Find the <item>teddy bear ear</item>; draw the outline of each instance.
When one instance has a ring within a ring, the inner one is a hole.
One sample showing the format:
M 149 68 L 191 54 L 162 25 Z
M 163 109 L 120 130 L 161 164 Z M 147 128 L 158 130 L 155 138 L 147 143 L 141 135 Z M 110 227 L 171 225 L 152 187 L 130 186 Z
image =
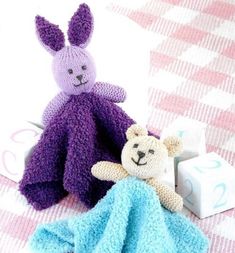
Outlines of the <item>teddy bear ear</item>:
M 168 151 L 168 155 L 171 157 L 174 157 L 178 155 L 182 152 L 183 148 L 183 145 L 181 139 L 175 136 L 170 136 L 166 138 L 165 138 L 163 142 L 163 143 L 166 147 Z
M 148 133 L 147 129 L 140 126 L 136 124 L 131 125 L 127 130 L 126 133 L 127 140 L 129 140 L 136 137 L 141 136 L 147 136 L 148 134 Z

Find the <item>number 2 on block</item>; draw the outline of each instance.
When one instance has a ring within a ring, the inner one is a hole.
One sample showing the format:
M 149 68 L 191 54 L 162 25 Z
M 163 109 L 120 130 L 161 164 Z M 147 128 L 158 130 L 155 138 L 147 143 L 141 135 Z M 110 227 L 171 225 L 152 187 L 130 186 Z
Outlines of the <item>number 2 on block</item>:
M 193 190 L 193 186 L 192 182 L 188 179 L 187 178 L 184 182 L 184 186 L 185 185 L 187 184 L 189 187 L 189 192 L 185 197 L 185 199 L 189 204 L 194 205 L 192 199 Z
M 222 183 L 218 184 L 215 186 L 213 191 L 214 193 L 218 193 L 219 195 L 213 207 L 214 209 L 224 206 L 227 202 L 226 197 L 225 199 L 225 195 L 227 188 L 226 190 L 226 185 L 225 183 Z
M 179 130 L 178 132 L 178 136 L 182 138 L 184 134 L 186 131 L 184 130 Z
M 213 163 L 214 164 L 210 166 L 206 165 L 208 166 L 199 166 L 201 165 L 197 166 L 194 166 L 194 167 L 198 172 L 203 173 L 207 171 L 205 170 L 217 169 L 221 167 L 221 162 L 216 160 L 213 160 L 209 161 Z

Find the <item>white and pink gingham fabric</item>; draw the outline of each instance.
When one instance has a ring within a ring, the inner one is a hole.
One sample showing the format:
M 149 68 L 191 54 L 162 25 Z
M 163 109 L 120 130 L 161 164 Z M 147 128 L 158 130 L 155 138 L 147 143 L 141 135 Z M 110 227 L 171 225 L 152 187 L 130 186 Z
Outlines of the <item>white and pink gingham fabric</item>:
M 210 0 L 201 0 L 197 1 L 189 0 L 137 0 L 135 1 L 120 1 L 107 5 L 109 11 L 126 16 L 141 26 L 145 31 L 146 36 L 150 39 L 150 48 L 146 49 L 150 51 L 150 75 L 149 104 L 151 108 L 151 113 L 148 125 L 150 129 L 160 134 L 163 128 L 168 126 L 172 121 L 179 117 L 185 117 L 200 121 L 206 125 L 207 152 L 215 151 L 227 160 L 230 164 L 235 165 L 235 0 L 218 1 Z M 17 191 L 17 185 L 4 177 L 0 177 L 0 197 L 4 204 L 0 206 L 0 253 L 20 253 L 27 252 L 25 248 L 28 237 L 34 230 L 37 224 L 71 216 L 86 210 L 71 195 L 59 204 L 41 212 L 37 212 L 27 205 L 25 200 Z M 190 211 L 185 210 L 186 215 L 201 228 L 209 238 L 211 243 L 209 253 L 235 253 L 235 209 L 223 213 L 201 220 L 197 219 Z
M 150 0 L 148 1 L 138 1 L 138 7 L 124 5 L 111 4 L 108 8 L 114 12 L 128 17 L 146 30 L 146 35 L 152 40 L 150 51 L 150 77 L 149 102 L 151 113 L 148 125 L 149 129 L 158 134 L 173 121 L 179 117 L 184 117 L 199 121 L 206 125 L 206 143 L 208 152 L 215 151 L 235 167 L 235 0 L 229 0 L 220 1 L 208 0 L 193 1 L 189 0 Z M 211 243 L 209 253 L 235 253 L 235 209 L 201 220 L 185 209 L 187 216 L 200 227 L 209 238 Z
M 151 62 L 150 63 L 150 78 L 149 103 L 151 107 L 151 114 L 149 122 L 149 128 L 160 134 L 162 129 L 167 126 L 178 117 L 185 117 L 200 121 L 206 124 L 207 152 L 214 151 L 218 153 L 234 166 L 235 164 L 235 0 L 220 1 L 204 0 L 196 1 L 188 0 L 184 1 L 178 0 L 167 0 L 163 1 L 153 0 L 147 2 L 137 9 L 133 9 L 113 4 L 108 7 L 114 12 L 125 15 L 136 22 L 146 30 L 146 34 L 152 41 L 150 51 Z

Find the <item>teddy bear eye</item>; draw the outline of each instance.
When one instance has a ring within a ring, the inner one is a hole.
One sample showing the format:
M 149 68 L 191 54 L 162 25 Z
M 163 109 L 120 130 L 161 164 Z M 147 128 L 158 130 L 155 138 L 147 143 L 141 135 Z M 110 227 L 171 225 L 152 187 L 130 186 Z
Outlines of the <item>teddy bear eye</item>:
M 149 152 L 150 154 L 154 154 L 154 150 L 150 149 Z
M 82 67 L 82 70 L 86 70 L 87 68 L 86 64 L 85 66 L 84 64 Z
M 133 147 L 133 148 L 137 148 L 139 145 L 138 144 L 134 144 Z
M 73 70 L 72 69 L 68 69 L 68 73 L 71 74 L 73 74 Z

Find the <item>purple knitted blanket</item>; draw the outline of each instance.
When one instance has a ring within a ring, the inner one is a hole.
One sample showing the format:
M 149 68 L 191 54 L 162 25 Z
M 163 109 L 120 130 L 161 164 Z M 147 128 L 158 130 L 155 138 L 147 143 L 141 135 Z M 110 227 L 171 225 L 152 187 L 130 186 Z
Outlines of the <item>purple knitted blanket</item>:
M 26 197 L 28 201 L 35 209 L 39 210 L 47 208 L 58 202 L 69 193 L 75 194 L 86 206 L 91 207 L 95 205 L 99 199 L 103 197 L 108 189 L 112 186 L 111 182 L 100 181 L 92 176 L 90 169 L 96 162 L 101 160 L 119 162 L 122 148 L 126 142 L 125 133 L 128 127 L 135 122 L 119 107 L 110 101 L 91 93 L 84 93 L 77 96 L 71 96 L 70 100 L 66 103 L 59 113 L 54 117 L 44 131 L 39 142 L 34 149 L 31 156 L 27 162 L 23 178 L 20 184 L 20 191 Z

